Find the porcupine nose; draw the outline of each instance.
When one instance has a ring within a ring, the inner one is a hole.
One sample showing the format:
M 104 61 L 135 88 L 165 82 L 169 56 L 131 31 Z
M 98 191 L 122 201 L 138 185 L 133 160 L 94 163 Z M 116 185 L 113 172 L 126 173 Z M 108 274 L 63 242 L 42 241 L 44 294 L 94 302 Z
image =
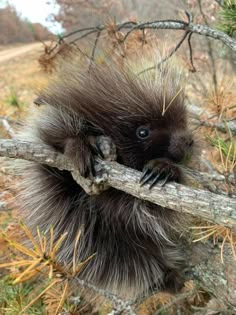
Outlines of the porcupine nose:
M 168 157 L 175 162 L 180 162 L 185 158 L 186 154 L 190 151 L 193 144 L 193 138 L 191 134 L 187 132 L 181 131 L 183 132 L 177 132 L 171 135 L 170 142 L 168 149 Z

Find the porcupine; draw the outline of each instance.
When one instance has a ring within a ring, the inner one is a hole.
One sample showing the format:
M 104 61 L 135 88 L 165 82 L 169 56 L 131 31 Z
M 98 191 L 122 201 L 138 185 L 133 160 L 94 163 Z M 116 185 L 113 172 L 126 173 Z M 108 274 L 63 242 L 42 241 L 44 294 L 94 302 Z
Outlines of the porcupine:
M 22 133 L 21 138 L 48 145 L 69 158 L 84 177 L 94 175 L 94 158 L 101 153 L 97 144 L 97 137 L 101 135 L 109 136 L 117 148 L 117 162 L 142 172 L 141 184 L 149 185 L 150 189 L 158 182 L 164 184 L 169 181 L 183 182 L 183 173 L 178 165 L 191 155 L 195 144 L 188 126 L 182 76 L 176 67 L 167 62 L 153 70 L 138 75 L 132 59 L 122 66 L 110 58 L 107 62 L 93 65 L 89 71 L 82 69 L 75 63 L 67 62 L 57 77 L 39 94 L 36 103 L 41 105 L 39 111 Z M 72 260 L 75 240 L 79 230 L 83 226 L 84 231 L 81 237 L 77 254 L 81 261 L 96 253 L 80 274 L 80 278 L 126 298 L 135 298 L 144 294 L 155 288 L 177 288 L 179 275 L 184 258 L 178 238 L 184 227 L 184 216 L 172 210 L 136 198 L 112 187 L 98 195 L 88 195 L 74 180 L 70 172 L 34 163 L 24 162 L 23 170 L 22 193 L 23 215 L 33 232 L 38 227 L 45 232 L 53 225 L 56 238 L 65 232 L 69 232 L 58 256 L 59 260 L 68 263 Z M 155 62 L 160 62 L 156 56 Z

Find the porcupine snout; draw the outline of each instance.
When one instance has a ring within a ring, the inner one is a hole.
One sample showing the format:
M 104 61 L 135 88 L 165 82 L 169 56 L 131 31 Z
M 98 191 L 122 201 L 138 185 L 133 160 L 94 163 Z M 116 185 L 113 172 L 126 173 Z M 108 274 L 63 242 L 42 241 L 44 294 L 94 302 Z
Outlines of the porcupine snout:
M 168 158 L 174 161 L 175 162 L 180 162 L 184 160 L 187 156 L 191 155 L 192 151 L 193 141 L 193 137 L 191 133 L 189 132 L 184 131 L 180 132 L 177 132 L 171 135 L 170 142 L 168 149 Z

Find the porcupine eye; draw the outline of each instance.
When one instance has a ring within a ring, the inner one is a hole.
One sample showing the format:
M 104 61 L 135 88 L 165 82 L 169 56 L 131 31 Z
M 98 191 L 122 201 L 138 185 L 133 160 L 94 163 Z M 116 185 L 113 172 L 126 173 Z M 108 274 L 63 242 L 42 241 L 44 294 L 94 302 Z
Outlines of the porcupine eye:
M 136 134 L 139 139 L 146 139 L 148 138 L 150 134 L 150 130 L 149 128 L 144 126 L 140 126 L 138 129 L 137 127 Z

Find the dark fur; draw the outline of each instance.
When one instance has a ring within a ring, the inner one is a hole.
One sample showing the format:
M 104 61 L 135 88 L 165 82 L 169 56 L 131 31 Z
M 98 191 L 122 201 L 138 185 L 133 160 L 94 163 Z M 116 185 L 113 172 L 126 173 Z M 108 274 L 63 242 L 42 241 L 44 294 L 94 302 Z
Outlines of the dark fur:
M 164 179 L 169 174 L 168 180 L 182 181 L 182 174 L 178 167 L 174 166 L 172 162 L 180 162 L 191 152 L 193 144 L 191 135 L 188 130 L 184 94 L 180 89 L 182 84 L 175 70 L 167 65 L 160 69 L 156 79 L 152 79 L 150 73 L 144 77 L 134 75 L 131 68 L 120 68 L 112 63 L 108 65 L 94 66 L 90 72 L 81 71 L 74 65 L 67 65 L 58 79 L 39 95 L 36 103 L 43 104 L 40 114 L 33 121 L 33 130 L 26 131 L 25 137 L 31 135 L 34 141 L 43 142 L 68 156 L 84 176 L 89 176 L 93 171 L 93 146 L 90 140 L 99 135 L 109 136 L 116 145 L 118 162 L 138 170 L 147 170 L 147 174 L 153 172 L 148 185 L 162 169 L 162 176 L 158 179 Z M 71 262 L 75 239 L 80 227 L 84 225 L 84 233 L 78 249 L 78 259 L 83 260 L 95 253 L 95 257 L 90 261 L 80 276 L 99 286 L 110 290 L 126 297 L 136 297 L 147 292 L 151 288 L 176 287 L 177 283 L 174 275 L 181 266 L 182 254 L 179 248 L 177 238 L 183 227 L 183 217 L 174 211 L 137 199 L 123 192 L 111 188 L 97 196 L 88 196 L 74 180 L 69 172 L 58 170 L 50 167 L 33 164 L 25 165 L 22 197 L 27 221 L 33 230 L 38 225 L 43 230 L 47 230 L 53 224 L 57 236 L 66 231 L 69 233 L 59 256 L 62 261 Z M 140 125 L 150 129 L 150 137 L 145 140 L 137 138 L 137 129 Z M 171 104 L 164 114 L 162 113 L 163 99 L 166 105 Z

